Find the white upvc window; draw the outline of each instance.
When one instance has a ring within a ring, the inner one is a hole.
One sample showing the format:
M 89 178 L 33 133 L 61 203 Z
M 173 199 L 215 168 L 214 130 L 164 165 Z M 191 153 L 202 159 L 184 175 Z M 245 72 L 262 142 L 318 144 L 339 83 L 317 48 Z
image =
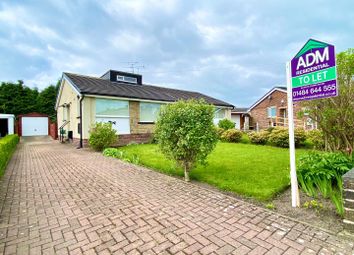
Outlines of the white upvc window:
M 102 99 L 96 99 L 96 117 L 129 117 L 129 102 L 127 101 L 120 100 Z
M 225 117 L 225 109 L 221 108 L 217 108 L 215 109 L 214 118 L 219 119 L 224 119 Z
M 71 117 L 69 117 L 70 115 L 70 106 L 71 105 L 67 104 L 66 105 L 62 107 L 63 111 L 63 122 L 71 120 L 69 118 Z
M 156 121 L 162 105 L 163 104 L 155 103 L 140 102 L 140 122 L 154 122 Z
M 96 112 L 95 116 L 96 118 L 96 122 L 102 122 L 106 123 L 108 122 L 112 124 L 112 128 L 116 130 L 119 135 L 124 134 L 130 134 L 130 129 L 129 106 L 129 101 L 109 99 L 96 98 Z
M 224 108 L 217 108 L 219 107 L 215 108 L 214 114 L 214 118 L 213 121 L 215 125 L 218 125 L 219 121 L 226 118 L 226 112 Z
M 276 107 L 274 106 L 270 107 L 268 107 L 267 110 L 267 116 L 270 118 L 275 118 L 276 116 Z

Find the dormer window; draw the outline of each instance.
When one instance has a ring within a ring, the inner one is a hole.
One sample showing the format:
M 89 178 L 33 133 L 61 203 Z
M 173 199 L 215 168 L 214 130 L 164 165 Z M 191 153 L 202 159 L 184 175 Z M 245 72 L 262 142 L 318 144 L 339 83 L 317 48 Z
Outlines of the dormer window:
M 121 75 L 117 75 L 117 81 L 119 81 L 131 83 L 137 84 L 138 80 L 137 82 L 137 78 L 133 77 L 125 76 Z

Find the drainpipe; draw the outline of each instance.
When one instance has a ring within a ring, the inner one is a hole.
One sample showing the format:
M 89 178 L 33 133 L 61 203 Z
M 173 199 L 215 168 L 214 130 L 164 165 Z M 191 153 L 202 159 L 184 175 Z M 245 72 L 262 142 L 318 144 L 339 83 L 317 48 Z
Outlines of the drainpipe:
M 79 127 L 80 131 L 80 140 L 78 149 L 84 148 L 83 147 L 83 129 L 82 125 L 83 127 L 82 122 L 82 102 L 84 98 L 84 95 L 82 95 L 79 100 L 80 108 L 80 129 Z

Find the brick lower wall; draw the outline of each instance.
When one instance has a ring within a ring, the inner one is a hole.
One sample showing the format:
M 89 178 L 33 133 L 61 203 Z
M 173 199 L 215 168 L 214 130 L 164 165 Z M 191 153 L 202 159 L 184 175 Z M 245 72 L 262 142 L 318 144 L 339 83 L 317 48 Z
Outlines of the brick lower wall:
M 78 147 L 80 143 L 80 139 L 78 138 L 73 138 L 72 144 L 77 147 Z M 88 144 L 88 139 L 83 139 L 83 146 L 84 148 L 89 147 Z
M 347 230 L 354 232 L 354 169 L 352 169 L 344 175 L 343 176 L 343 194 L 344 206 L 345 212 L 343 221 Z
M 153 136 L 153 134 L 151 133 L 147 133 L 143 134 L 135 134 L 119 135 L 118 138 L 118 142 L 112 146 L 115 147 L 124 146 L 133 143 L 141 144 L 145 143 L 149 143 L 151 140 Z M 73 145 L 77 147 L 79 146 L 80 140 L 81 139 L 75 138 L 74 138 L 72 142 Z M 83 139 L 83 147 L 88 147 L 88 139 Z
M 143 143 L 148 143 L 151 141 L 152 137 L 152 133 L 147 133 L 143 134 L 137 134 L 119 135 L 117 146 L 123 146 L 132 143 L 142 144 Z

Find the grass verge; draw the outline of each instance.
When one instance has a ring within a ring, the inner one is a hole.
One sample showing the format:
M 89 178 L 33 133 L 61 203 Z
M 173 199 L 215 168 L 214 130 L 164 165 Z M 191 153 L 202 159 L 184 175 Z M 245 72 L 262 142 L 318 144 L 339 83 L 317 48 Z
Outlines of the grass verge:
M 207 183 L 216 187 L 222 190 L 231 191 L 243 196 L 252 197 L 262 201 L 269 200 L 289 186 L 289 154 L 288 149 L 257 145 L 236 143 L 218 143 L 215 149 L 208 157 L 208 163 L 206 166 L 198 165 L 191 173 L 191 179 Z M 142 145 L 132 145 L 120 148 L 128 157 L 139 156 L 139 164 L 166 174 L 174 176 L 183 176 L 183 171 L 179 168 L 171 161 L 165 158 L 158 150 L 158 146 L 154 144 L 146 144 Z M 296 149 L 297 157 L 303 154 L 307 151 L 303 149 Z

